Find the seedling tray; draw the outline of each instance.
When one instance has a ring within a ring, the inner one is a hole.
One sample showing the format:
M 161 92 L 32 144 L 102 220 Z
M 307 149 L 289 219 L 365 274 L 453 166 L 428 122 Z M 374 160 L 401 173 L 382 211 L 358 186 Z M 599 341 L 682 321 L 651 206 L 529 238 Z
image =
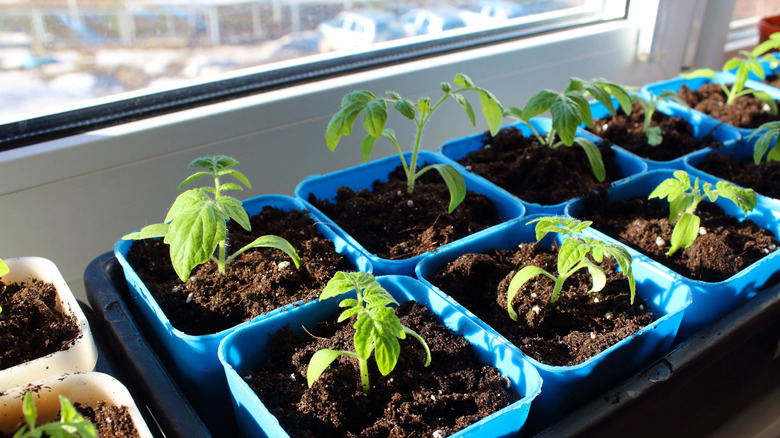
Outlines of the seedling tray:
M 526 436 L 553 437 L 581 436 L 586 437 L 621 436 L 706 436 L 718 430 L 756 402 L 780 388 L 780 285 L 775 284 L 704 330 L 678 345 L 673 351 L 641 372 L 584 405 L 557 423 L 542 431 L 526 430 Z M 126 303 L 128 292 L 122 269 L 112 253 L 106 253 L 93 261 L 86 269 L 84 279 L 88 297 L 95 314 L 94 329 L 97 338 L 106 339 L 99 346 L 102 361 L 107 349 L 111 354 L 110 363 L 116 376 L 127 385 L 140 407 L 145 405 L 167 437 L 207 437 L 211 434 L 174 381 L 135 321 Z M 747 425 L 756 432 L 768 425 L 756 420 Z M 213 436 L 230 436 L 219 430 Z

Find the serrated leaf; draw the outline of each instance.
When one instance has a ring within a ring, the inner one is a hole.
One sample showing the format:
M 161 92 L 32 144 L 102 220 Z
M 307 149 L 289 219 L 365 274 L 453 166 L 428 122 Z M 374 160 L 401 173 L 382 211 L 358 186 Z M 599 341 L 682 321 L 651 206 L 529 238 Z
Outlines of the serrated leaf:
M 732 86 L 732 93 L 738 93 L 744 89 L 744 85 L 747 80 L 749 76 L 749 71 L 746 65 L 742 64 L 737 70 L 735 76 L 735 80 Z
M 361 359 L 367 359 L 371 354 L 375 347 L 374 340 L 374 324 L 367 312 L 359 312 L 354 324 L 355 332 L 353 336 L 353 342 L 356 353 Z
M 398 305 L 398 303 L 388 291 L 381 286 L 378 282 L 374 280 L 363 287 L 363 298 L 367 303 L 367 309 L 378 308 L 382 308 L 388 305 L 393 304 Z
M 234 169 L 225 169 L 218 173 L 221 175 L 229 175 L 235 178 L 245 186 L 251 190 L 252 187 L 247 177 L 242 173 Z
M 598 82 L 613 96 L 617 99 L 620 106 L 627 115 L 631 115 L 632 95 L 632 91 L 621 85 L 601 79 Z
M 608 111 L 613 114 L 615 113 L 615 109 L 609 92 L 600 84 L 596 82 L 586 82 L 582 85 L 584 86 L 584 90 L 594 97 L 597 101 L 601 102 Z
M 582 260 L 584 259 L 587 253 L 587 248 L 582 245 L 582 242 L 572 239 L 566 239 L 560 247 L 557 262 L 558 275 L 564 275 L 569 274 L 569 271 Z
M 368 103 L 363 110 L 363 123 L 367 133 L 373 137 L 377 138 L 381 137 L 383 130 L 384 130 L 387 118 L 387 111 L 385 99 L 375 99 Z
M 754 190 L 749 188 L 742 188 L 724 181 L 718 181 L 716 184 L 718 194 L 732 201 L 742 210 L 745 215 L 757 206 L 757 196 Z
M 507 310 L 509 315 L 512 320 L 516 321 L 518 320 L 518 316 L 511 304 L 515 296 L 522 286 L 529 280 L 541 274 L 544 274 L 553 277 L 543 269 L 532 265 L 523 268 L 514 275 L 509 284 L 507 292 Z
M 645 129 L 645 133 L 647 138 L 648 145 L 653 146 L 657 146 L 661 144 L 663 140 L 662 131 L 660 127 L 656 126 L 652 126 Z
M 495 136 L 500 130 L 503 120 L 503 108 L 496 98 L 488 91 L 480 89 L 476 89 L 479 95 L 483 116 L 488 124 L 491 135 Z
M 228 217 L 232 219 L 247 231 L 251 231 L 251 226 L 249 217 L 240 200 L 229 196 L 222 196 L 215 200 L 216 204 L 225 212 Z
M 142 228 L 141 230 L 128 234 L 122 237 L 122 240 L 139 240 L 155 238 L 161 238 L 166 236 L 168 231 L 168 224 L 152 224 Z M 0 274 L 1 277 L 4 274 Z M 0 268 L 0 272 L 2 271 Z
M 415 106 L 410 100 L 406 99 L 402 99 L 394 102 L 393 106 L 398 112 L 409 120 L 413 120 L 415 117 Z
M 200 210 L 204 204 L 211 202 L 211 199 L 202 190 L 196 189 L 191 189 L 178 195 L 168 212 L 164 221 L 166 223 L 168 223 L 180 216 L 188 215 L 190 211 Z
M 462 87 L 467 87 L 472 88 L 475 86 L 472 80 L 467 75 L 458 73 L 460 74 L 455 75 L 454 82 L 455 84 Z
M 363 162 L 366 163 L 370 161 L 371 155 L 377 139 L 370 135 L 366 135 L 363 139 L 361 143 L 361 154 Z
M 187 177 L 178 187 L 178 189 L 182 189 L 182 188 L 199 179 L 202 177 L 207 176 L 211 176 L 212 174 L 208 172 L 202 171 L 201 171 Z
M 319 299 L 320 301 L 347 293 L 353 290 L 357 287 L 363 289 L 370 284 L 375 281 L 374 277 L 370 274 L 362 272 L 349 272 L 337 271 L 334 275 L 328 282 L 321 292 Z
M 519 108 L 512 106 L 511 106 L 504 109 L 504 117 L 508 117 L 513 118 L 519 120 L 526 120 L 524 119 L 523 118 L 523 110 Z
M 344 321 L 350 318 L 355 315 L 361 310 L 360 307 L 352 307 L 343 311 L 339 316 L 337 320 L 339 323 Z M 340 305 L 345 304 L 344 301 L 348 301 L 346 300 L 345 300 L 340 303 Z M 357 302 L 355 299 L 355 304 L 352 306 L 357 306 Z
M 166 240 L 170 247 L 171 262 L 177 274 L 182 281 L 186 281 L 194 267 L 206 262 L 214 253 L 219 242 L 225 240 L 226 234 L 226 224 L 227 216 L 211 201 L 202 203 L 198 209 L 193 209 L 179 215 L 170 223 L 168 232 L 166 236 Z
M 394 91 L 385 91 L 386 95 L 392 99 L 392 100 L 397 101 L 401 100 L 402 98 L 400 94 Z
M 219 186 L 219 189 L 220 193 L 226 191 L 230 190 L 243 191 L 243 188 L 237 184 L 233 183 L 224 183 Z
M 432 164 L 426 167 L 433 168 L 439 172 L 448 188 L 450 195 L 450 201 L 448 209 L 448 213 L 450 214 L 462 203 L 465 198 L 467 191 L 465 182 L 461 174 L 452 166 L 448 164 Z
M 328 349 L 323 349 L 314 353 L 308 365 L 307 372 L 307 381 L 308 387 L 312 386 L 314 382 L 318 380 L 322 373 L 329 367 L 331 363 L 345 352 Z
M 601 154 L 597 146 L 587 139 L 578 136 L 575 141 L 585 152 L 589 163 L 592 169 L 594 175 L 597 181 L 602 182 L 606 180 L 606 171 Z
M 455 100 L 465 111 L 472 125 L 475 126 L 476 122 L 475 114 L 473 109 L 471 105 L 465 97 L 460 94 L 456 93 L 452 95 Z
M 550 110 L 555 101 L 559 98 L 560 94 L 551 90 L 542 90 L 529 100 L 522 112 L 522 120 L 530 120 L 531 118 Z
M 569 145 L 573 144 L 577 128 L 582 121 L 580 110 L 580 106 L 573 100 L 566 96 L 560 95 L 553 103 L 550 109 L 552 117 L 552 126 L 564 144 Z
M 400 344 L 397 337 L 387 333 L 377 333 L 375 348 L 375 359 L 380 373 L 385 376 L 389 374 L 396 366 L 400 352 Z
M 665 254 L 669 256 L 673 255 L 677 250 L 687 248 L 691 246 L 698 235 L 700 226 L 700 218 L 692 213 L 685 212 L 681 214 L 673 230 L 671 238 L 671 249 Z
M 345 107 L 354 103 L 361 103 L 366 104 L 373 100 L 377 97 L 371 92 L 367 90 L 356 90 L 345 95 L 342 99 L 341 103 L 341 107 Z
M 732 57 L 725 62 L 723 66 L 724 70 L 731 70 L 737 68 L 742 64 L 742 60 L 738 57 Z
M 335 151 L 342 136 L 347 136 L 351 135 L 352 130 L 355 120 L 368 102 L 353 101 L 347 105 L 341 108 L 330 120 L 326 129 L 326 145 L 331 151 Z

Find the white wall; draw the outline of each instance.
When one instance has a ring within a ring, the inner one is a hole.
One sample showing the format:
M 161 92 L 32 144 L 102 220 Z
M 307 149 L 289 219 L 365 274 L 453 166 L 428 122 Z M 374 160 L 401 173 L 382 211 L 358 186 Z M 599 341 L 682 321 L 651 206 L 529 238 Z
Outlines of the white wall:
M 360 163 L 359 138 L 345 140 L 333 154 L 323 144 L 325 126 L 345 93 L 355 89 L 394 90 L 407 97 L 439 96 L 438 84 L 460 72 L 468 74 L 477 84 L 494 92 L 504 105 L 523 106 L 531 95 L 543 88 L 564 89 L 570 76 L 588 78 L 602 77 L 626 84 L 637 85 L 674 76 L 679 72 L 694 12 L 694 1 L 674 0 L 672 11 L 664 18 L 670 37 L 664 59 L 648 64 L 638 62 L 634 56 L 640 17 L 616 21 L 390 67 L 205 107 L 6 152 L 0 154 L 0 257 L 38 255 L 54 260 L 77 295 L 84 299 L 82 276 L 88 263 L 111 248 L 122 235 L 149 223 L 161 221 L 178 192 L 176 186 L 189 174 L 185 166 L 197 156 L 225 154 L 242 161 L 238 168 L 248 176 L 255 189 L 242 195 L 247 197 L 270 193 L 292 194 L 293 187 L 310 173 L 325 173 Z M 435 115 L 424 140 L 426 148 L 433 150 L 448 139 L 484 130 L 486 126 L 470 127 L 457 104 L 452 104 Z M 389 155 L 394 151 L 388 144 L 379 143 L 374 157 Z M 402 140 L 403 120 L 394 126 Z

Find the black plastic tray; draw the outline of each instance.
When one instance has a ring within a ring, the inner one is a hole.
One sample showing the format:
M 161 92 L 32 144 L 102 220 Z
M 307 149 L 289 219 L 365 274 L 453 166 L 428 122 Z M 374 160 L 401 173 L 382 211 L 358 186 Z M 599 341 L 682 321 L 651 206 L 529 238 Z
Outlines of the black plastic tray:
M 545 431 L 526 430 L 526 436 L 555 437 L 585 436 L 590 437 L 647 436 L 705 436 L 715 431 L 763 397 L 780 386 L 780 286 L 775 284 L 713 325 L 675 348 L 671 353 L 631 378 L 567 416 Z M 94 311 L 96 338 L 103 338 L 107 341 L 101 350 L 110 350 L 115 373 L 146 405 L 167 437 L 193 437 L 210 436 L 208 430 L 171 377 L 136 324 L 126 302 L 128 291 L 121 267 L 111 252 L 92 261 L 86 270 L 84 279 L 89 301 Z M 760 430 L 761 424 L 753 424 L 754 430 Z

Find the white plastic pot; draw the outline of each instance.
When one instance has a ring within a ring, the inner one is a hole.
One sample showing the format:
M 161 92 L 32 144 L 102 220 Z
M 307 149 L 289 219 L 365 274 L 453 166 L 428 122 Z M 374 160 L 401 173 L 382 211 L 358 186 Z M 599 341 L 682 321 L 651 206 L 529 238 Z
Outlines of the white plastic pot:
M 0 391 L 58 374 L 93 371 L 97 361 L 97 350 L 87 320 L 76 299 L 57 268 L 51 261 L 38 257 L 22 257 L 5 260 L 10 269 L 9 273 L 1 278 L 5 283 L 28 282 L 34 279 L 53 284 L 57 291 L 59 299 L 59 309 L 65 313 L 74 315 L 80 328 L 80 335 L 68 348 L 0 371 Z
M 38 414 L 36 425 L 45 424 L 58 418 L 60 404 L 58 396 L 62 395 L 70 400 L 74 404 L 79 403 L 85 405 L 94 406 L 97 402 L 102 401 L 111 406 L 126 406 L 140 437 L 145 438 L 151 438 L 152 435 L 126 387 L 116 379 L 106 374 L 95 372 L 57 375 L 4 391 L 0 396 L 0 432 L 12 435 L 24 421 L 22 405 L 24 395 L 27 391 L 32 391 Z

